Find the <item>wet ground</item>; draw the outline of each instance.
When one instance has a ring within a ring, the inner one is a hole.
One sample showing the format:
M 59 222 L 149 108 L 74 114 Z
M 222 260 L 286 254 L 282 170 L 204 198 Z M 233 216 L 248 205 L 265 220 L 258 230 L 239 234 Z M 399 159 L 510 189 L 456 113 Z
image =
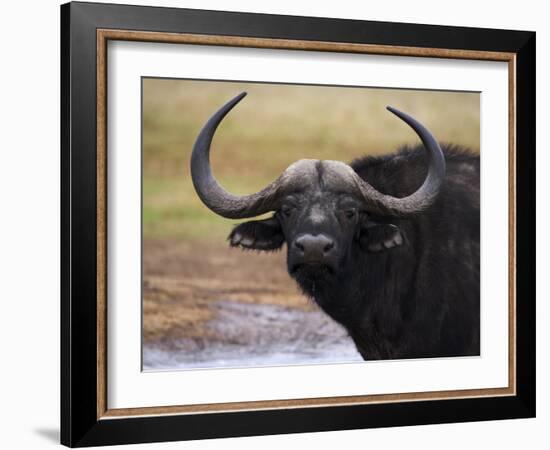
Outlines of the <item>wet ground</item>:
M 215 318 L 205 324 L 207 334 L 219 334 L 224 336 L 224 340 L 192 337 L 175 340 L 169 345 L 158 343 L 150 343 L 144 346 L 143 359 L 143 370 L 257 366 L 299 364 L 330 363 L 362 360 L 344 329 L 332 321 L 319 311 L 304 311 L 272 305 L 257 305 L 246 303 L 227 301 L 218 301 L 214 307 L 216 311 Z
M 286 272 L 283 253 L 263 254 L 204 244 L 187 244 L 164 241 L 144 241 L 143 314 L 143 370 L 152 370 L 287 365 L 360 361 L 361 357 L 344 329 L 318 309 L 316 305 L 300 293 Z

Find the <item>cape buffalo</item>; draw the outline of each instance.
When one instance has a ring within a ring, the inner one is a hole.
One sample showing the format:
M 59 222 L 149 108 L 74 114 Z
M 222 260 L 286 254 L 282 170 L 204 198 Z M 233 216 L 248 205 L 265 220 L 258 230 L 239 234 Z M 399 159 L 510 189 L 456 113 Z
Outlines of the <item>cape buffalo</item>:
M 270 218 L 242 223 L 234 228 L 228 238 L 231 246 L 268 251 L 279 249 L 286 242 L 288 272 L 297 282 L 304 293 L 313 299 L 327 314 L 346 328 L 365 360 L 480 355 L 479 269 L 480 265 L 479 157 L 460 147 L 446 145 L 442 148 L 428 130 L 411 116 L 392 108 L 387 108 L 416 132 L 423 145 L 403 149 L 389 156 L 360 158 L 349 165 L 339 161 L 317 160 L 300 160 L 292 164 L 274 181 L 258 193 L 238 197 L 224 190 L 212 175 L 209 159 L 211 141 L 218 126 L 224 117 L 247 93 L 242 93 L 220 108 L 203 127 L 194 146 L 191 159 L 192 180 L 197 194 L 208 208 L 226 218 L 250 218 L 269 212 L 275 212 Z

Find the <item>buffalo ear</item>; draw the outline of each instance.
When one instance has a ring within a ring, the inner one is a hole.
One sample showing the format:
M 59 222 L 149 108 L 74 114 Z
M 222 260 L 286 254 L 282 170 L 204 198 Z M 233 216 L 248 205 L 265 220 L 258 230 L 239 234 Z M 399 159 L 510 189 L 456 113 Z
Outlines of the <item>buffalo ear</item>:
M 228 237 L 231 246 L 236 247 L 241 247 L 247 249 L 270 251 L 279 249 L 285 241 L 279 221 L 274 216 L 268 219 L 245 222 L 238 225 L 234 228 Z
M 373 222 L 369 220 L 362 224 L 359 237 L 359 242 L 362 249 L 369 252 L 379 252 L 388 250 L 403 245 L 405 241 L 405 237 L 400 228 L 394 224 Z

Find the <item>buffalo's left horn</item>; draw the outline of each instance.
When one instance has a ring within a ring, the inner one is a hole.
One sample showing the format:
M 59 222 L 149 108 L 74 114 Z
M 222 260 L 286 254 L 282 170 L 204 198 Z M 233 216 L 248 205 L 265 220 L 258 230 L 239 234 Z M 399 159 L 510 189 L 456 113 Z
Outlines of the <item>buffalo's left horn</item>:
M 423 183 L 418 190 L 406 197 L 400 198 L 387 195 L 381 193 L 357 175 L 356 182 L 370 210 L 381 215 L 388 215 L 402 217 L 418 213 L 428 208 L 436 199 L 445 175 L 446 169 L 445 158 L 441 149 L 438 143 L 432 134 L 418 121 L 409 115 L 389 106 L 386 108 L 405 122 L 414 130 L 421 140 L 428 155 L 429 164 L 428 173 Z
M 209 157 L 211 142 L 218 126 L 229 111 L 247 95 L 243 92 L 222 106 L 205 124 L 196 140 L 191 157 L 191 173 L 193 184 L 197 193 L 206 206 L 216 213 L 224 217 L 235 219 L 253 217 L 279 208 L 278 193 L 281 183 L 281 176 L 259 192 L 251 195 L 237 196 L 230 193 L 221 187 L 212 174 Z

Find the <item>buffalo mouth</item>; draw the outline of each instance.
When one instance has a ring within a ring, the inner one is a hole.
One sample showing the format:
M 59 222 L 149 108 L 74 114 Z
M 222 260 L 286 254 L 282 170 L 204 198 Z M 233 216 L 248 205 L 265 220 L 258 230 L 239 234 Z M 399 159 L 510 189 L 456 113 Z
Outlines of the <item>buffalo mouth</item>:
M 335 267 L 330 264 L 321 262 L 304 262 L 300 263 L 297 263 L 291 266 L 290 271 L 290 275 L 301 278 L 321 278 L 334 275 L 335 273 Z

